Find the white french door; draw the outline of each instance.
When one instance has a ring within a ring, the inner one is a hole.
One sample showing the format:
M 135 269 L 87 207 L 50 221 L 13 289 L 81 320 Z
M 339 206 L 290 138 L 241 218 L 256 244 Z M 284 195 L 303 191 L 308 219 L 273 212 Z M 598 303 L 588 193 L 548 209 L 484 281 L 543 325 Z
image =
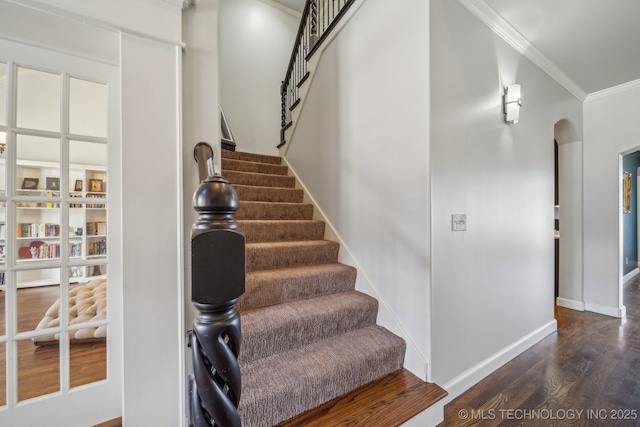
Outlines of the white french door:
M 121 415 L 122 371 L 122 288 L 121 243 L 119 86 L 117 66 L 72 55 L 48 50 L 0 38 L 0 426 L 70 426 L 87 427 Z

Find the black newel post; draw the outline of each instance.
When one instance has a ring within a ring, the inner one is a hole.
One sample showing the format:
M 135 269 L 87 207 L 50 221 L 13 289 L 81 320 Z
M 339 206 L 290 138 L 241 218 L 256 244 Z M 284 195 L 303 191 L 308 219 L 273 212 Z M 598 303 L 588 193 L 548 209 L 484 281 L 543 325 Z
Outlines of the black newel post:
M 236 300 L 245 292 L 245 237 L 233 216 L 239 206 L 238 196 L 230 183 L 223 177 L 213 172 L 211 146 L 200 142 L 195 149 L 196 161 L 200 158 L 199 167 L 201 183 L 193 196 L 193 205 L 199 216 L 192 229 L 192 302 L 199 312 L 189 335 L 189 344 L 192 349 L 194 374 L 189 377 L 190 425 L 194 427 L 237 427 L 241 426 L 240 417 L 237 410 L 241 392 L 241 377 L 237 358 L 240 350 L 241 338 L 240 316 L 235 307 Z

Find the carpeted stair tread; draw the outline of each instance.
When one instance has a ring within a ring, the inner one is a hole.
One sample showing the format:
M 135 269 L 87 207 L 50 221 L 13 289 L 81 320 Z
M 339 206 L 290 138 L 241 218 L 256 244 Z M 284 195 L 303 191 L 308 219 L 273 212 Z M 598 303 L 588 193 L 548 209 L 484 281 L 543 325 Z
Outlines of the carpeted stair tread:
M 223 169 L 222 174 L 228 181 L 234 185 L 247 185 L 272 187 L 295 188 L 295 177 L 291 176 L 287 176 L 266 174 L 228 170 Z
M 246 247 L 246 272 L 259 270 L 278 269 L 305 265 L 324 264 L 337 262 L 339 248 L 339 244 L 333 241 L 321 240 L 322 241 L 316 240 L 312 241 L 276 242 L 247 243 Z
M 377 315 L 378 303 L 374 298 L 353 290 L 339 294 L 332 294 L 243 312 L 241 318 L 243 331 L 242 340 L 242 350 L 240 354 L 239 363 L 247 363 L 281 352 L 291 350 L 341 334 L 375 324 Z
M 288 419 L 359 387 L 402 368 L 406 346 L 403 340 L 380 326 L 375 325 L 343 334 L 296 349 L 241 365 L 243 386 L 239 409 L 243 425 L 255 427 L 264 426 L 271 426 Z
M 304 194 L 302 189 L 271 187 L 248 185 L 234 185 L 233 186 L 240 200 L 247 201 L 278 202 L 302 203 Z
M 221 164 L 223 170 L 230 170 L 244 172 L 248 172 L 278 175 L 286 176 L 288 173 L 288 167 L 285 165 L 281 165 L 241 160 L 229 159 L 223 158 Z
M 226 150 L 221 150 L 221 156 L 222 158 L 248 161 L 255 162 L 267 163 L 280 165 L 282 161 L 281 157 L 277 156 L 268 155 Z
M 321 240 L 324 238 L 325 224 L 323 221 L 313 220 L 281 220 L 277 221 L 271 220 L 240 220 L 239 223 L 241 228 L 244 233 L 247 243 L 262 242 L 288 241 L 301 240 Z
M 240 206 L 235 215 L 236 220 L 311 220 L 313 216 L 313 205 L 309 204 L 278 202 L 263 202 L 241 201 Z
M 246 235 L 246 290 L 235 305 L 241 314 L 243 341 L 240 357 L 243 389 L 239 409 L 244 426 L 271 426 L 300 414 L 402 368 L 406 346 L 404 340 L 375 324 L 379 303 L 373 298 L 355 290 L 356 270 L 352 267 L 338 263 L 339 243 L 324 240 L 325 223 L 313 219 L 313 205 L 304 203 L 304 191 L 296 188 L 295 177 L 287 176 L 288 169 L 280 157 L 222 150 L 222 175 L 232 183 L 241 202 L 235 217 Z
M 241 311 L 303 299 L 335 293 L 346 292 L 355 288 L 356 269 L 347 265 L 335 263 L 321 265 L 305 266 L 282 269 L 253 271 L 246 274 L 246 290 L 237 303 L 237 309 Z

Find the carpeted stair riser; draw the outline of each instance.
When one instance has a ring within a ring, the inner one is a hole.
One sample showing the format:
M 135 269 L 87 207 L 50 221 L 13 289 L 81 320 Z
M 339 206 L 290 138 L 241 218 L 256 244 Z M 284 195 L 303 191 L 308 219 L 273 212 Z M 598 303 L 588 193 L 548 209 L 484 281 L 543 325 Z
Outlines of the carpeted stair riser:
M 263 186 L 272 187 L 295 188 L 295 177 L 289 176 L 275 175 L 236 171 L 223 169 L 222 174 L 226 179 L 234 185 L 242 185 Z
M 341 294 L 334 294 L 267 307 L 259 310 L 254 310 L 242 313 L 243 341 L 239 362 L 243 364 L 278 353 L 291 350 L 341 334 L 376 324 L 378 301 L 355 290 Z
M 223 158 L 221 164 L 223 170 L 231 170 L 241 172 L 246 172 L 278 175 L 287 176 L 288 172 L 288 167 L 284 165 L 278 165 L 254 162 L 230 159 Z
M 235 215 L 235 220 L 311 220 L 313 216 L 313 206 L 309 204 L 295 203 L 280 203 L 241 201 L 240 206 Z
M 302 241 L 298 242 L 253 243 L 246 244 L 246 272 L 253 271 L 286 268 L 305 265 L 322 264 L 337 262 L 339 247 L 339 243 L 328 241 Z
M 303 190 L 301 189 L 270 187 L 254 186 L 234 185 L 233 186 L 238 196 L 239 200 L 248 201 L 274 202 L 303 203 Z
M 355 291 L 356 269 L 338 263 L 339 243 L 324 240 L 325 223 L 313 220 L 313 206 L 303 203 L 303 191 L 295 188 L 295 178 L 286 176 L 287 168 L 282 163 L 280 157 L 223 151 L 223 175 L 233 184 L 240 199 L 240 207 L 235 216 L 247 238 L 247 262 L 246 291 L 236 305 L 241 314 L 243 342 L 240 358 L 243 386 L 239 409 L 243 425 L 247 427 L 272 426 L 402 368 L 406 346 L 404 341 L 375 323 L 378 303 L 375 299 Z
M 321 221 L 305 220 L 272 221 L 256 220 L 240 220 L 239 224 L 245 236 L 247 243 L 262 242 L 290 241 L 307 240 L 322 240 L 324 237 L 325 223 Z
M 282 159 L 278 156 L 265 155 L 252 153 L 240 152 L 234 152 L 226 150 L 222 150 L 222 159 L 230 159 L 264 163 L 273 164 L 279 165 L 282 164 Z
M 354 289 L 356 274 L 356 270 L 352 267 L 336 263 L 322 265 L 306 266 L 282 269 L 255 271 L 246 274 L 246 291 L 240 298 L 236 306 L 239 311 L 243 312 L 252 309 L 335 293 L 347 292 Z
M 406 346 L 404 341 L 380 326 L 370 326 L 271 357 L 264 358 L 241 366 L 243 393 L 240 401 L 239 410 L 243 425 L 249 427 L 268 427 L 290 418 L 397 370 L 402 367 Z

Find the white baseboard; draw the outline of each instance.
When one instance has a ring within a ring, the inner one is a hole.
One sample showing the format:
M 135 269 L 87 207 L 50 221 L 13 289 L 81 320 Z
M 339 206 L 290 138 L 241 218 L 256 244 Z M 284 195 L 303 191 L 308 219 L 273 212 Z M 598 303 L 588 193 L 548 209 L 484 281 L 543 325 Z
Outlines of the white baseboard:
M 445 404 L 442 400 L 437 402 L 419 414 L 399 426 L 402 427 L 430 427 L 437 426 L 444 421 L 444 408 Z
M 613 317 L 618 318 L 622 318 L 626 317 L 626 308 L 624 305 L 619 307 L 611 306 L 605 306 L 597 304 L 586 302 L 585 305 L 585 310 L 588 311 Z
M 585 311 L 585 303 L 581 301 L 577 301 L 558 297 L 557 299 L 556 297 L 556 302 L 557 306 L 566 308 L 579 311 Z
M 636 267 L 636 268 L 625 275 L 624 275 L 623 279 L 623 283 L 633 278 L 639 274 L 640 274 L 640 268 Z
M 557 323 L 555 319 L 524 337 L 504 348 L 490 357 L 469 369 L 442 386 L 449 394 L 443 400 L 443 405 L 451 401 L 496 370 L 544 338 L 550 334 L 557 331 Z

